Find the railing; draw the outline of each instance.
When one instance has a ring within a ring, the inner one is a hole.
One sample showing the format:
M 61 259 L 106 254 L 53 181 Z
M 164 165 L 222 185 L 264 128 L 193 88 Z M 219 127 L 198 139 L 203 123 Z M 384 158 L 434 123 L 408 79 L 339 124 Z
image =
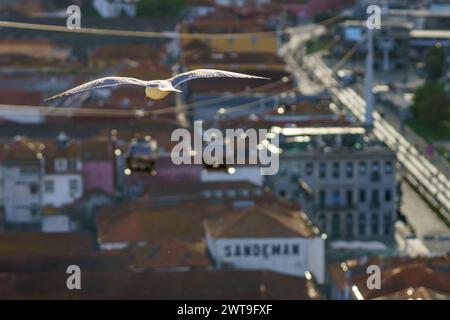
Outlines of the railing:
M 423 196 L 450 221 L 450 183 L 447 178 L 445 173 L 441 172 L 431 161 L 421 154 L 413 144 L 407 140 L 408 136 L 401 134 L 375 111 L 374 114 L 374 132 L 378 139 L 385 142 L 390 148 L 397 152 L 398 159 L 407 172 L 406 177 L 413 185 L 417 187 Z M 342 96 L 342 91 L 336 88 L 332 88 L 333 94 L 337 96 L 337 101 L 355 115 L 360 121 L 364 121 L 364 100 L 351 89 L 345 89 L 347 94 Z M 306 65 L 310 72 L 316 75 L 317 79 L 321 81 L 326 85 L 332 85 L 337 83 L 332 74 L 332 72 L 318 57 L 311 57 Z

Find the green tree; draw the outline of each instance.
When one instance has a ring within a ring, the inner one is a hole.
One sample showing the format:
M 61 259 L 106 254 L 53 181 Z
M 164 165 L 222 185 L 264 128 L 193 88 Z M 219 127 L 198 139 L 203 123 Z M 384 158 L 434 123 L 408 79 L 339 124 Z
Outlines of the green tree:
M 425 60 L 425 69 L 427 73 L 427 78 L 430 80 L 436 80 L 440 78 L 444 75 L 445 71 L 445 55 L 444 50 L 440 44 L 437 45 L 430 49 L 427 54 Z
M 181 10 L 183 7 L 183 0 L 140 0 L 137 5 L 137 16 L 164 17 L 175 17 L 179 15 Z
M 445 86 L 442 82 L 428 81 L 424 85 L 416 90 L 414 102 L 412 109 L 418 120 L 420 122 L 428 126 L 443 126 L 450 118 L 450 97 L 446 90 Z

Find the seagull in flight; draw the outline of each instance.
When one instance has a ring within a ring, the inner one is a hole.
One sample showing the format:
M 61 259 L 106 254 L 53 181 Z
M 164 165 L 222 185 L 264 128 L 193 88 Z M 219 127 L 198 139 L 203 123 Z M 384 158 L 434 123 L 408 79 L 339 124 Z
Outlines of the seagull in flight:
M 195 70 L 186 72 L 165 80 L 152 80 L 148 81 L 127 77 L 105 77 L 88 82 L 66 91 L 44 100 L 45 101 L 75 94 L 95 89 L 113 87 L 123 85 L 131 85 L 143 87 L 145 88 L 145 98 L 156 100 L 160 100 L 164 98 L 172 92 L 181 92 L 181 90 L 176 89 L 177 86 L 187 81 L 196 79 L 207 78 L 237 78 L 270 79 L 268 78 L 233 72 L 213 69 L 197 69 Z

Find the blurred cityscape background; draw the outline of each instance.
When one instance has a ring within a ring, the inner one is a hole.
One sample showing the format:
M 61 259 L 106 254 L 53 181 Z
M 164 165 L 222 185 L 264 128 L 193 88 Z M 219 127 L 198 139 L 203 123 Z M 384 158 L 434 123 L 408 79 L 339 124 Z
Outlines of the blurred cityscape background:
M 450 1 L 440 0 L 341 0 L 0 0 L 0 299 L 104 298 L 200 299 L 450 299 L 450 14 Z M 212 167 L 205 165 L 175 165 L 171 159 L 171 133 L 180 126 L 192 131 L 193 120 L 203 120 L 203 128 L 267 129 L 280 134 L 280 168 L 276 175 L 262 176 L 258 165 Z M 195 68 L 221 69 L 271 78 L 272 81 L 196 80 L 182 86 L 183 92 L 158 101 L 144 100 L 143 89 L 121 87 L 93 91 L 44 103 L 43 99 L 95 78 L 113 75 L 160 80 Z M 66 267 L 77 264 L 81 270 L 82 290 L 68 290 Z M 370 31 L 366 26 L 368 5 L 381 7 L 381 28 Z M 81 30 L 65 30 L 70 4 L 81 8 Z M 381 289 L 370 289 L 366 283 L 370 264 L 380 267 Z M 147 163 L 146 171 L 129 166 L 140 161 Z

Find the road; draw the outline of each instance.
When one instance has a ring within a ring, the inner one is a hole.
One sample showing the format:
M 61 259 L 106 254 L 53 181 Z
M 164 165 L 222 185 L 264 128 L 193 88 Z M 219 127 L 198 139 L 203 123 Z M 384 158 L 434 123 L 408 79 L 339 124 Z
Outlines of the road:
M 434 213 L 431 208 L 424 203 L 419 194 L 416 193 L 411 186 L 404 182 L 402 185 L 403 196 L 402 203 L 400 210 L 407 218 L 409 223 L 414 229 L 417 237 L 424 239 L 423 238 L 429 235 L 442 234 L 446 234 L 450 235 L 450 230 Z

